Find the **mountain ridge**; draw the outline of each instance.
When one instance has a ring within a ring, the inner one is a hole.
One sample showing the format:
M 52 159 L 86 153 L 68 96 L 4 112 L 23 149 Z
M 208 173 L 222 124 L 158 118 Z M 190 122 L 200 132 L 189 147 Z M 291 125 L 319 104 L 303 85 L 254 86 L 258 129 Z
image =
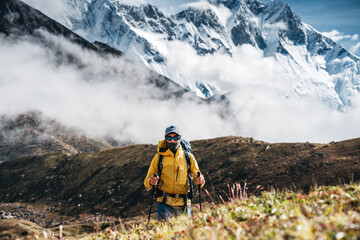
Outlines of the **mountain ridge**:
M 119 145 L 120 144 L 111 139 L 92 139 L 88 138 L 80 131 L 75 129 L 67 128 L 54 120 L 44 117 L 40 112 L 29 112 L 20 114 L 13 118 L 6 116 L 0 116 L 0 162 L 8 161 L 22 157 L 55 153 L 62 153 L 66 155 L 72 155 L 85 152 L 97 151 Z
M 155 71 L 171 79 L 200 97 L 208 98 L 219 92 L 226 92 L 231 89 L 222 89 L 211 81 L 192 79 L 180 72 L 168 68 L 166 52 L 162 50 L 163 46 L 159 47 L 149 34 L 158 34 L 162 41 L 172 42 L 176 40 L 187 44 L 196 50 L 199 56 L 204 56 L 224 51 L 231 55 L 235 48 L 244 44 L 249 44 L 263 51 L 265 56 L 276 59 L 288 74 L 285 75 L 292 81 L 293 89 L 287 94 L 294 94 L 298 96 L 313 96 L 326 103 L 333 108 L 341 110 L 352 105 L 351 98 L 358 95 L 360 88 L 360 59 L 342 47 L 303 22 L 291 9 L 289 5 L 279 0 L 271 1 L 266 4 L 256 0 L 250 1 L 208 1 L 210 6 L 204 8 L 192 6 L 176 14 L 167 16 L 156 7 L 150 4 L 139 6 L 131 6 L 120 1 L 103 1 L 89 2 L 80 11 L 82 15 L 77 19 L 70 19 L 74 32 L 88 32 L 83 36 L 88 39 L 98 39 L 125 52 L 127 56 Z M 232 15 L 228 20 L 229 26 L 223 26 L 211 6 L 223 6 L 224 2 Z M 112 4 L 116 8 L 104 8 Z M 92 25 L 91 21 L 96 21 L 96 25 Z

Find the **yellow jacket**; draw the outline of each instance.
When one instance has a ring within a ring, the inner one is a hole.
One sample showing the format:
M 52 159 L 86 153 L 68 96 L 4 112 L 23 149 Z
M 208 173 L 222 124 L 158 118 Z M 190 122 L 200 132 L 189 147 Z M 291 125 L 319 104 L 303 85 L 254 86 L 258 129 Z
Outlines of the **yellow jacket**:
M 158 173 L 158 166 L 159 154 L 164 155 L 163 161 L 163 165 L 159 187 L 163 191 L 167 193 L 174 194 L 186 194 L 189 189 L 187 173 L 187 165 L 186 160 L 183 149 L 180 144 L 175 156 L 171 150 L 166 148 L 166 140 L 161 140 L 158 145 L 157 152 L 152 161 L 145 179 L 144 182 L 145 187 L 150 188 L 154 187 L 150 185 L 150 177 L 156 173 Z M 191 153 L 189 153 L 191 165 L 190 167 L 191 173 L 194 179 L 196 178 L 199 171 L 199 167 L 195 158 Z M 166 204 L 175 207 L 180 207 L 184 206 L 184 202 L 182 198 L 177 198 L 167 197 Z M 156 199 L 159 203 L 163 201 L 163 196 Z M 188 205 L 190 205 L 192 201 L 188 200 Z

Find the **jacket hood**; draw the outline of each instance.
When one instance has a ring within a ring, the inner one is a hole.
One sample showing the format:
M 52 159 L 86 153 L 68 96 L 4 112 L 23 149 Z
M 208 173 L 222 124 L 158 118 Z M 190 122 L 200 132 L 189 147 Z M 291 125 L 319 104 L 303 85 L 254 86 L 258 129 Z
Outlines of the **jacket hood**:
M 167 147 L 166 140 L 164 139 L 162 140 L 160 140 L 158 144 L 157 151 L 160 154 L 164 156 L 174 155 L 171 150 Z M 178 150 L 176 151 L 179 151 L 179 148 L 182 152 L 182 147 L 180 143 Z

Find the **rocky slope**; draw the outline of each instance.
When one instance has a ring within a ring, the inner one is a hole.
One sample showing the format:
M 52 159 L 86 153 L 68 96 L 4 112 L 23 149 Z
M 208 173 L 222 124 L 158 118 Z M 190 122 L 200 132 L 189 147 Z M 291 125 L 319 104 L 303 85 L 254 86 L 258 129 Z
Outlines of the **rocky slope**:
M 16 0 L 5 0 L 0 2 L 0 31 L 8 36 L 14 36 L 14 35 L 18 37 L 26 35 L 34 36 L 35 35 L 39 40 L 46 41 L 38 32 L 40 29 L 45 30 L 50 33 L 55 35 L 59 35 L 63 36 L 80 45 L 88 49 L 100 52 L 97 47 L 65 27 L 43 14 L 39 11 L 20 1 Z M 52 43 L 45 42 L 45 44 L 50 44 Z M 116 51 L 121 54 L 118 50 Z
M 68 155 L 72 155 L 84 152 L 98 151 L 118 144 L 110 139 L 93 140 L 86 137 L 79 131 L 69 128 L 63 126 L 54 120 L 46 118 L 39 112 L 28 112 L 12 118 L 5 116 L 1 116 L 0 121 L 0 162 L 27 156 L 42 155 L 52 153 L 62 153 Z

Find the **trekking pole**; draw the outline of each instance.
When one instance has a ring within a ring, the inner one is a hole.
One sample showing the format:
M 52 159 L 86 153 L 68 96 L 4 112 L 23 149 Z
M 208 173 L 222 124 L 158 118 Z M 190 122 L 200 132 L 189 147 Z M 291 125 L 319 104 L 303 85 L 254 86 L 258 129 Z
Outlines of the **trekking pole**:
M 200 207 L 200 211 L 202 211 L 202 202 L 201 189 L 201 185 L 198 186 L 199 195 Z M 201 174 L 200 171 L 197 173 L 197 177 L 200 177 Z
M 151 194 L 150 209 L 149 208 L 148 222 L 150 221 L 151 215 L 152 207 L 154 203 L 154 201 L 155 189 L 159 186 L 157 185 L 155 186 L 153 186 Z M 157 175 L 159 174 L 155 174 L 155 177 L 159 176 Z

